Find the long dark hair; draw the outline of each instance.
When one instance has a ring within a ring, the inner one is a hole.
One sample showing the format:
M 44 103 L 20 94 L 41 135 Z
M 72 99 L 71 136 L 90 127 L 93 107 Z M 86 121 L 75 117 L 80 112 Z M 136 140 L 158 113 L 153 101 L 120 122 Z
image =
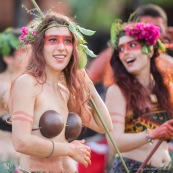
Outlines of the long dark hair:
M 132 74 L 128 73 L 124 66 L 120 60 L 119 57 L 118 50 L 115 49 L 114 51 L 110 62 L 114 73 L 114 79 L 116 83 L 120 88 L 126 99 L 127 103 L 127 109 L 132 110 L 134 114 L 138 116 L 146 111 L 147 105 L 147 104 L 150 99 L 149 93 L 147 91 L 143 86 Z M 160 72 L 159 69 L 156 64 L 156 58 L 157 60 L 159 54 L 157 48 L 154 48 L 154 53 L 152 57 L 151 58 L 151 65 L 150 69 L 154 79 L 155 83 L 152 93 L 153 92 L 157 97 L 159 105 L 169 113 L 173 113 L 173 103 L 172 105 L 168 87 L 165 82 L 164 78 L 167 77 L 166 74 Z

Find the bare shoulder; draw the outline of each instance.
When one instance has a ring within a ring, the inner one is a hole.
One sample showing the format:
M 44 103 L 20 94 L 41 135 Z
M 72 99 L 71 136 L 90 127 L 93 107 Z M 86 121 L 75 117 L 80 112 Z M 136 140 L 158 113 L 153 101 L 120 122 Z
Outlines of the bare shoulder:
M 123 95 L 121 90 L 119 86 L 116 84 L 111 85 L 109 88 L 108 88 L 106 96 L 107 95 L 118 95 L 116 94 L 120 95 Z
M 14 82 L 15 85 L 26 85 L 26 84 L 30 86 L 31 85 L 35 85 L 37 81 L 36 80 L 34 77 L 29 74 L 23 74 L 19 76 L 19 78 L 18 76 Z
M 36 97 L 37 99 L 38 91 L 38 87 L 41 86 L 36 84 L 38 83 L 37 80 L 35 78 L 28 74 L 23 74 L 21 75 L 15 79 L 15 80 L 12 84 L 11 90 L 10 93 L 10 97 L 8 105 L 9 105 L 10 112 L 12 113 L 16 110 L 27 110 L 26 113 L 31 107 L 33 110 L 34 105 L 33 105 L 35 102 Z
M 37 89 L 37 83 L 38 83 L 36 79 L 32 76 L 28 74 L 22 74 L 21 76 L 17 77 L 13 83 L 12 84 L 12 90 L 19 91 L 20 91 L 20 93 L 29 91 L 34 91 L 35 89 L 36 87 Z
M 121 90 L 119 86 L 115 84 L 113 84 L 113 85 L 109 87 L 106 95 L 105 103 L 110 113 L 111 112 L 117 112 L 121 115 L 125 115 L 126 114 L 126 110 L 127 104 L 126 99 Z
M 126 100 L 119 86 L 115 84 L 111 85 L 108 89 L 106 94 L 105 103 L 107 104 L 109 103 L 110 104 L 114 103 L 119 104 L 120 102 L 126 104 Z

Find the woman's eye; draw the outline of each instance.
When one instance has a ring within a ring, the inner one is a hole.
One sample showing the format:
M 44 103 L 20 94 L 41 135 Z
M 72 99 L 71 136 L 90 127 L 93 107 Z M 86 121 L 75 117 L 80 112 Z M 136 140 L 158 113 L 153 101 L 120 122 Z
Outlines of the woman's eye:
M 54 42 L 58 41 L 54 38 L 52 38 L 48 40 L 50 41 L 48 42 Z
M 136 47 L 137 44 L 135 43 L 130 43 L 130 47 L 133 47 L 131 48 Z
M 68 43 L 72 43 L 72 40 L 70 39 L 65 39 L 65 41 L 63 42 Z
M 123 52 L 124 50 L 123 46 L 122 48 L 121 46 L 118 50 L 119 52 Z

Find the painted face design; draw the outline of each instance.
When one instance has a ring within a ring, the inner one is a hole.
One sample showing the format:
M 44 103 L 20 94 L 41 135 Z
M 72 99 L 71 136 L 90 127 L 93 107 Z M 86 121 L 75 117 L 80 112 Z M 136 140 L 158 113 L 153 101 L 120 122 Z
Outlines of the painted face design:
M 118 47 L 119 56 L 122 56 L 124 54 L 125 50 L 128 51 L 132 51 L 142 49 L 141 44 L 138 42 L 134 40 L 127 42 L 118 46 Z
M 72 46 L 73 42 L 72 36 L 60 35 L 52 35 L 48 36 L 45 36 L 45 40 L 44 44 L 47 45 L 51 45 L 64 44 L 66 46 Z
M 54 69 L 57 73 L 57 71 L 62 71 L 68 64 L 72 56 L 73 51 L 74 47 L 73 40 L 73 36 L 72 34 L 67 27 L 52 27 L 45 31 L 43 51 L 43 55 L 45 59 L 47 67 Z

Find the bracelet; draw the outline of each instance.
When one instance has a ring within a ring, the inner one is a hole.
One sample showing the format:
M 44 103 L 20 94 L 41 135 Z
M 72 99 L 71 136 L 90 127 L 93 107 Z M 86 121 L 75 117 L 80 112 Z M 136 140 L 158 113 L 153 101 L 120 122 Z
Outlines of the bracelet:
M 147 141 L 150 143 L 151 146 L 153 143 L 153 141 L 149 135 L 149 129 L 147 129 L 145 131 Z
M 45 158 L 48 158 L 53 154 L 54 150 L 54 141 L 51 140 L 52 144 L 52 150 L 51 153 Z

